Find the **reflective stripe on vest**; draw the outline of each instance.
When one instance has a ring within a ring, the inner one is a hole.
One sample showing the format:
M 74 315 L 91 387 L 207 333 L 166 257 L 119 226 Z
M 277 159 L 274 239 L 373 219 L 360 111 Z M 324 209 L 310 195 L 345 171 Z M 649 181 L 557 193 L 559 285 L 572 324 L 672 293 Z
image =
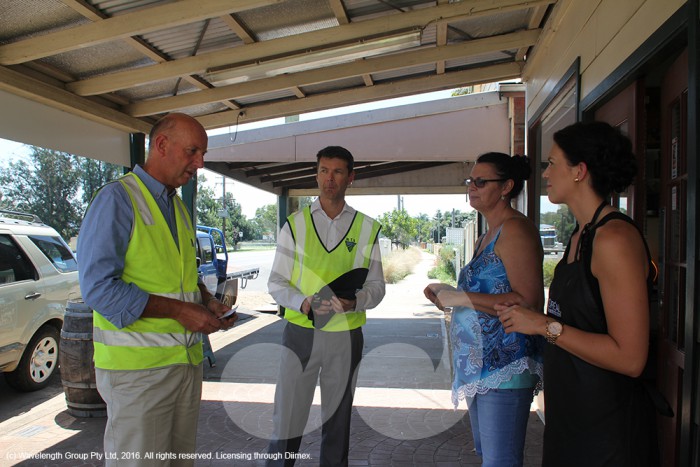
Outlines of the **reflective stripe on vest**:
M 343 274 L 357 268 L 369 268 L 372 250 L 381 226 L 373 219 L 358 212 L 340 243 L 331 250 L 327 250 L 317 235 L 310 209 L 306 207 L 301 211 L 291 215 L 288 219 L 295 243 L 294 260 L 290 283 L 307 296 L 314 294 L 322 287 Z M 363 309 L 335 315 L 322 330 L 333 332 L 355 329 L 365 324 L 366 315 Z M 309 328 L 314 327 L 306 315 L 297 310 L 286 308 L 285 318 L 292 323 Z
M 177 196 L 172 196 L 179 243 L 176 245 L 169 227 L 154 198 L 136 175 L 131 173 L 119 179 L 131 200 L 134 213 L 134 220 L 122 277 L 125 283 L 133 283 L 148 293 L 193 303 L 201 303 L 200 291 L 197 285 L 197 276 L 194 238 L 195 234 L 183 203 Z M 131 370 L 156 368 L 178 364 L 200 364 L 203 358 L 201 334 L 188 332 L 177 320 L 166 318 L 141 318 L 120 330 L 96 311 L 93 317 L 94 360 L 97 368 L 117 370 Z

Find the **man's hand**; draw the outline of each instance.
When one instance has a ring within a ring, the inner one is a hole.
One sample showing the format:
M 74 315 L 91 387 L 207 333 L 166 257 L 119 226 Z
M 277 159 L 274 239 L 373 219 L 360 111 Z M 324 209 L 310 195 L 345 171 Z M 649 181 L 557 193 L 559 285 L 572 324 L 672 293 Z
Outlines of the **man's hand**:
M 307 310 L 312 310 L 314 315 L 325 315 L 329 313 L 333 308 L 331 300 L 324 300 L 317 296 L 310 296 L 306 298 L 302 307 L 302 312 L 305 304 L 308 302 L 308 309 L 305 311 L 308 316 L 309 311 Z
M 235 311 L 230 315 L 228 317 L 222 318 L 222 316 L 229 312 L 231 308 L 215 298 L 212 298 L 207 301 L 207 310 L 214 314 L 217 318 L 223 325 L 222 330 L 226 330 L 231 328 L 239 318 Z
M 334 296 L 331 302 L 333 306 L 334 311 L 337 313 L 352 311 L 356 311 L 356 300 L 352 299 L 345 299 Z M 334 303 L 333 300 L 338 301 L 338 304 Z
M 216 315 L 203 306 L 197 304 L 185 302 L 180 302 L 179 311 L 174 318 L 183 325 L 188 330 L 192 332 L 200 332 L 208 334 L 224 329 L 227 320 L 218 320 Z
M 176 320 L 186 328 L 189 332 L 202 332 L 208 334 L 225 328 L 228 323 L 224 320 L 218 320 L 215 314 L 200 304 L 191 303 L 156 295 L 150 295 L 146 306 L 141 316 L 143 317 L 162 318 L 170 318 Z

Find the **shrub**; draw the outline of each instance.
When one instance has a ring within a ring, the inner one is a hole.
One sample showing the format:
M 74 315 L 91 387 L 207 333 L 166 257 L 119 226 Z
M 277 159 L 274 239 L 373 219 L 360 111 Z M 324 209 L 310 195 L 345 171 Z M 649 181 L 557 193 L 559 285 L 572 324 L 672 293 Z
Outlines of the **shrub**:
M 397 283 L 408 275 L 412 273 L 414 267 L 420 259 L 421 254 L 420 250 L 415 247 L 411 247 L 404 250 L 397 250 L 393 251 L 387 256 L 382 258 L 384 276 L 386 283 L 393 284 Z
M 438 262 L 437 266 L 428 272 L 428 277 L 431 279 L 435 279 L 441 282 L 456 286 L 456 281 L 455 276 L 456 272 L 454 267 L 455 253 L 454 248 L 441 248 L 439 251 L 437 261 Z
M 549 287 L 553 278 L 555 268 L 559 261 L 556 260 L 548 259 L 543 261 L 543 275 L 544 287 Z

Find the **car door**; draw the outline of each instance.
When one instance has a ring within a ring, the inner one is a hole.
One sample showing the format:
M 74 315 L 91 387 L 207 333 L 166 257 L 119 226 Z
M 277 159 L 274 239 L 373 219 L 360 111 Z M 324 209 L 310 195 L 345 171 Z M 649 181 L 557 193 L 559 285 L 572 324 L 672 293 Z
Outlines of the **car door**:
M 200 260 L 198 271 L 203 281 L 207 288 L 212 294 L 216 293 L 218 281 L 216 267 L 213 261 L 214 257 L 214 247 L 212 238 L 208 235 L 197 235 L 198 252 L 198 256 Z
M 38 270 L 44 293 L 44 297 L 48 306 L 46 319 L 53 318 L 52 314 L 55 312 L 63 315 L 67 301 L 71 299 L 75 300 L 81 298 L 79 286 L 77 261 L 67 244 L 57 235 L 30 235 L 17 240 L 22 240 L 25 251 L 31 252 L 35 260 L 35 266 Z
M 36 301 L 41 299 L 43 292 L 37 272 L 24 251 L 10 234 L 0 232 L 0 366 L 5 372 L 13 369 L 21 355 L 23 348 L 31 337 L 35 329 L 28 329 L 32 323 L 37 305 Z

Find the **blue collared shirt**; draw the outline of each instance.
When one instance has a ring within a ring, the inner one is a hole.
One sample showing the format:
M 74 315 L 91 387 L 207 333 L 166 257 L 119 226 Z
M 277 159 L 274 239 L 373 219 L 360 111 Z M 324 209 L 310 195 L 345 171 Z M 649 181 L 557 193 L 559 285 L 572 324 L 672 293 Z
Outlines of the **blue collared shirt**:
M 125 258 L 134 222 L 134 214 L 130 198 L 121 183 L 108 183 L 100 190 L 92 201 L 85 215 L 79 234 L 77 248 L 80 284 L 83 301 L 120 329 L 140 319 L 150 295 L 134 284 L 128 284 L 121 279 L 125 263 Z M 176 191 L 169 193 L 165 186 L 145 172 L 142 167 L 136 166 L 134 171 L 155 199 L 168 224 L 177 246 L 178 242 L 173 200 Z

